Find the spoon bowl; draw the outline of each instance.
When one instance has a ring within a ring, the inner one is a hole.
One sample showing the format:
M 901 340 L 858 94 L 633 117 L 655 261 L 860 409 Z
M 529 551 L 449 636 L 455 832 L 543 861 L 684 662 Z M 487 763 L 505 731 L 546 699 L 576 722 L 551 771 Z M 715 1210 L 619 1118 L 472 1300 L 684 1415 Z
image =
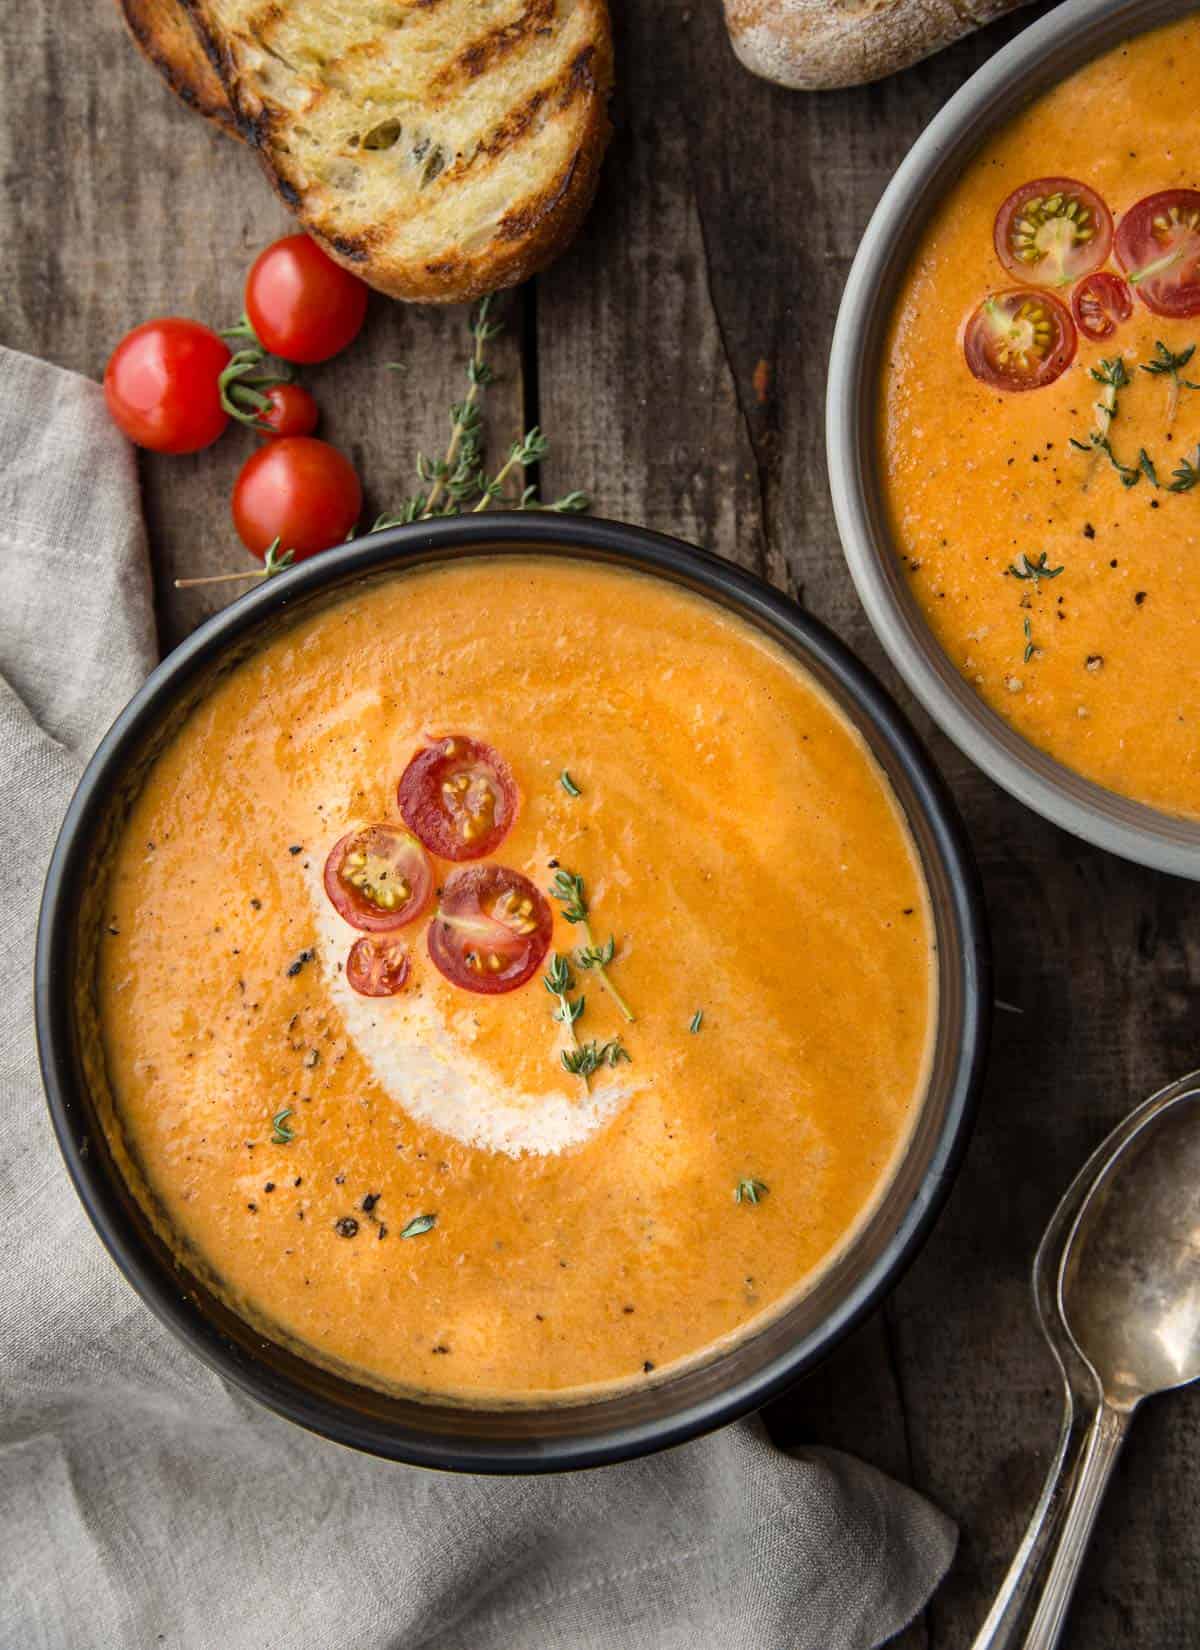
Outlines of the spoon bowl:
M 1108 1404 L 1131 1411 L 1142 1399 L 1200 1378 L 1200 1091 L 1183 1094 L 1144 1123 L 1099 1175 L 1079 1213 L 1062 1262 L 1059 1295 L 1062 1315 L 1074 1345 L 1095 1374 Z

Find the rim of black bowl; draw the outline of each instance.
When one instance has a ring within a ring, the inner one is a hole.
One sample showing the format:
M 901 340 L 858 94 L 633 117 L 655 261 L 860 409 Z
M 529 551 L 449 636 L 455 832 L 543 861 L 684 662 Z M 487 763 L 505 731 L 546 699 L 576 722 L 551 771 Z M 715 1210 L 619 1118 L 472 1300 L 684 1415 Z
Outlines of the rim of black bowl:
M 966 756 L 1019 801 L 1077 837 L 1130 860 L 1172 873 L 1200 880 L 1200 823 L 1124 797 L 1078 774 L 1029 742 L 982 701 L 937 643 L 900 571 L 882 505 L 875 425 L 877 375 L 893 304 L 920 233 L 978 148 L 1033 100 L 1105 50 L 1194 11 L 1195 0 L 1066 0 L 986 61 L 935 116 L 898 168 L 867 225 L 843 292 L 832 345 L 826 407 L 827 459 L 836 521 L 849 570 L 874 630 L 896 668 L 926 711 Z
M 262 1404 L 315 1433 L 370 1453 L 421 1466 L 469 1472 L 523 1473 L 589 1467 L 632 1458 L 697 1437 L 764 1405 L 816 1363 L 893 1288 L 925 1238 L 949 1190 L 973 1123 L 990 1026 L 990 957 L 981 889 L 965 832 L 942 780 L 906 719 L 871 674 L 830 631 L 756 577 L 708 552 L 644 529 L 597 519 L 495 512 L 479 518 L 451 518 L 379 532 L 324 553 L 258 586 L 204 623 L 157 668 L 114 723 L 89 764 L 67 812 L 48 870 L 38 929 L 35 990 L 39 1056 L 55 1133 L 77 1193 L 108 1252 L 150 1309 L 207 1364 Z M 569 1405 L 490 1408 L 396 1399 L 327 1372 L 254 1331 L 170 1259 L 111 1162 L 92 1113 L 81 1066 L 72 988 L 77 964 L 78 892 L 86 873 L 92 828 L 111 804 L 112 784 L 186 685 L 266 622 L 308 598 L 324 598 L 368 575 L 477 556 L 529 555 L 552 550 L 665 578 L 715 600 L 777 638 L 833 685 L 842 704 L 906 783 L 941 872 L 945 897 L 935 916 L 957 942 L 955 986 L 962 1002 L 941 1124 L 907 1207 L 869 1266 L 816 1326 L 741 1379 L 723 1381 L 722 1364 L 759 1337 L 752 1335 L 703 1365 L 711 1389 L 656 1414 L 666 1396 L 692 1379 L 689 1370 L 639 1390 Z M 499 1416 L 522 1423 L 515 1436 L 485 1436 L 470 1427 Z M 589 1421 L 585 1429 L 562 1433 L 562 1421 L 573 1414 Z

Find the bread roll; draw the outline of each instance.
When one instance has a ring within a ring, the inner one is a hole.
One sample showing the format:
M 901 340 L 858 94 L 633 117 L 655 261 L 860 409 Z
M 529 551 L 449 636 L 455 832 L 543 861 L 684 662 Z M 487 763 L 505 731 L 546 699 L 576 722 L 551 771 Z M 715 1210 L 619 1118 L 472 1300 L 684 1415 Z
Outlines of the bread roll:
M 843 87 L 877 80 L 913 64 L 982 25 L 1025 4 L 1028 0 L 724 0 L 726 21 L 734 50 L 741 62 L 755 74 L 790 88 L 809 90 Z

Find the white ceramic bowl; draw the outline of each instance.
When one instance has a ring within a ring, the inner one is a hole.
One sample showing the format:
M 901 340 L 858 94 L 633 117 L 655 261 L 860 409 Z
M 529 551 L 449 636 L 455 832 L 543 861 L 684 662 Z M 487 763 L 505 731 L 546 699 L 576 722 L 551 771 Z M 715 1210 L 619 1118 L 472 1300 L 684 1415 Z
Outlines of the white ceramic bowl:
M 1125 39 L 1195 10 L 1195 0 L 1067 0 L 986 62 L 937 115 L 897 171 L 867 227 L 843 295 L 833 342 L 827 404 L 828 467 L 837 524 L 852 576 L 875 632 L 911 690 L 948 737 L 1001 786 L 1045 817 L 1085 840 L 1151 867 L 1200 880 L 1200 821 L 1168 814 L 1103 789 L 1038 750 L 984 703 L 938 645 L 907 586 L 886 525 L 876 433 L 877 386 L 888 324 L 913 249 L 931 213 L 982 143 L 1025 105 L 1094 57 Z

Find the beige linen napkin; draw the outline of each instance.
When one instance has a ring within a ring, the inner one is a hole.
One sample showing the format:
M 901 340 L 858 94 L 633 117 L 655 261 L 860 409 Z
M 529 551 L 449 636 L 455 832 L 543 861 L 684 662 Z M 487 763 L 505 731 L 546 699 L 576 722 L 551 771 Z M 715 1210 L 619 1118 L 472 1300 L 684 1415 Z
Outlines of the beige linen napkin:
M 110 1261 L 78 1205 L 53 1142 L 37 1069 L 30 1002 L 36 904 L 52 841 L 84 759 L 154 660 L 153 618 L 132 451 L 108 423 L 97 385 L 3 349 L 0 353 L 0 1650 L 525 1650 L 865 1650 L 898 1631 L 919 1609 L 948 1566 L 956 1540 L 950 1523 L 915 1494 L 848 1456 L 812 1449 L 793 1459 L 775 1450 L 753 1422 L 639 1463 L 543 1479 L 459 1479 L 362 1457 L 303 1433 L 230 1390 L 152 1318 Z

